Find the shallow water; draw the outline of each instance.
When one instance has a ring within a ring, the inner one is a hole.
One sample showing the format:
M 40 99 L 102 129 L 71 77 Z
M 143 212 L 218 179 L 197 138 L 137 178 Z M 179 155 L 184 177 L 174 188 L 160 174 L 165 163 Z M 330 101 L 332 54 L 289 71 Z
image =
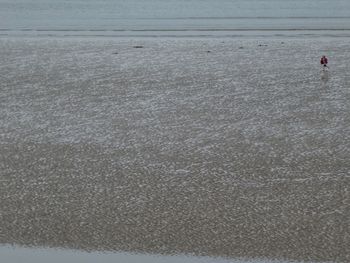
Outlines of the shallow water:
M 132 0 L 126 1 L 122 0 L 86 1 L 73 0 L 69 1 L 38 0 L 0 0 L 0 29 L 2 35 L 84 35 L 115 36 L 146 35 L 157 36 L 162 35 L 181 36 L 185 35 L 196 36 L 239 36 L 264 30 L 267 35 L 280 35 L 282 31 L 284 35 L 334 35 L 349 36 L 350 24 L 350 2 L 346 0 L 285 0 L 281 1 L 271 0 L 223 0 L 219 1 L 207 0 L 192 0 L 188 1 L 180 0 Z
M 86 263 L 94 263 L 98 262 L 109 263 L 163 263 L 238 263 L 289 263 L 289 261 L 273 261 L 265 259 L 228 259 L 204 257 L 200 257 L 179 255 L 168 256 L 162 255 L 134 254 L 129 253 L 95 252 L 84 252 L 76 250 L 51 249 L 49 248 L 34 248 L 12 247 L 6 246 L 8 247 L 0 247 L 1 261 L 9 263 L 37 263 L 44 262 L 59 263 L 63 262 Z

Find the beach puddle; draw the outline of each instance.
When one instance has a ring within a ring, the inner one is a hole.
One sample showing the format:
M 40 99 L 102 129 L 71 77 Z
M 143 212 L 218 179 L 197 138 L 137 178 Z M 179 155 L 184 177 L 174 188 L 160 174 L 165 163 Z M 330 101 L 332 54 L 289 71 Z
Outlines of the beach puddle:
M 69 262 L 73 262 L 96 263 L 94 262 L 107 263 L 123 262 L 132 263 L 164 263 L 162 262 L 171 263 L 275 263 L 280 262 L 287 263 L 287 261 L 275 261 L 259 259 L 250 260 L 248 259 L 232 259 L 232 260 L 220 258 L 206 257 L 200 257 L 180 255 L 165 256 L 163 255 L 137 254 L 118 252 L 87 252 L 75 250 L 46 248 L 29 248 L 9 246 L 0 247 L 1 261 L 10 263 L 14 262 L 19 263 L 32 263 L 49 262 L 54 263 Z

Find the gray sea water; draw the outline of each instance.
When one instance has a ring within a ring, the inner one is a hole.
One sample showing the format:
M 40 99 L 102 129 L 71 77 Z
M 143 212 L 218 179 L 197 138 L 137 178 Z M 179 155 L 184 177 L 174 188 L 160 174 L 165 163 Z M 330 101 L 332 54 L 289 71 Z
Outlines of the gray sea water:
M 221 36 L 261 35 L 294 36 L 307 35 L 324 36 L 328 35 L 345 36 L 350 36 L 350 1 L 346 0 L 224 0 L 217 1 L 209 0 L 73 0 L 0 0 L 0 35 L 48 35 L 131 36 Z

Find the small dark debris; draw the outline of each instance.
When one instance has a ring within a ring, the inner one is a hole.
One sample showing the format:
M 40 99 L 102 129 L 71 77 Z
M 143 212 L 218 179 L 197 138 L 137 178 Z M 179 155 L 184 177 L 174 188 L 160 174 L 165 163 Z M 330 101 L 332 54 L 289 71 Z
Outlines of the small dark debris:
M 269 45 L 264 44 L 260 44 L 257 46 L 261 47 L 265 47 Z
M 243 49 L 245 47 L 242 46 L 240 47 L 239 48 L 239 49 Z
M 117 52 L 112 53 L 116 55 L 119 53 Z
M 135 45 L 137 46 L 133 46 L 133 48 L 143 48 L 143 46 L 139 45 Z
M 207 51 L 207 53 L 211 53 L 211 51 Z
M 284 44 L 284 42 L 281 42 L 281 44 Z

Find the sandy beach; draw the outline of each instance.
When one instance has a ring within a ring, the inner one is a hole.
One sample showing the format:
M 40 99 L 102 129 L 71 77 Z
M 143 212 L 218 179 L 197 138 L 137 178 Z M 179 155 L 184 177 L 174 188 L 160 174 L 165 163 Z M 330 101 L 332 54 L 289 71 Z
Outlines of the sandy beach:
M 350 77 L 349 73 L 350 45 L 347 39 L 258 39 L 98 38 L 2 38 L 0 43 L 0 243 L 36 247 L 68 248 L 89 251 L 120 251 L 170 255 L 187 254 L 235 259 L 240 257 L 321 262 L 350 262 L 350 112 Z M 330 71 L 321 72 L 319 59 L 324 53 L 330 58 Z

